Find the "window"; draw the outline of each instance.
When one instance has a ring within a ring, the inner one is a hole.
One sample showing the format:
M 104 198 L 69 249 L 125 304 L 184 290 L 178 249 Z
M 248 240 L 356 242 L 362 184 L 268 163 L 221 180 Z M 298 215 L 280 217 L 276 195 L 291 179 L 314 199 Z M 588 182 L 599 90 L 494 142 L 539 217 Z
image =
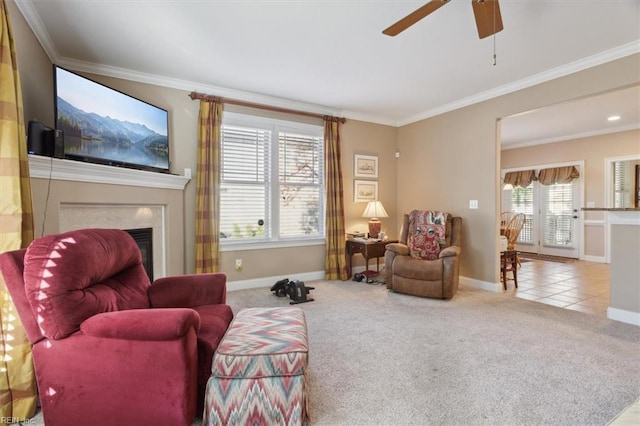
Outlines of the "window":
M 525 214 L 525 221 L 518 239 L 518 243 L 533 243 L 533 182 L 525 188 L 517 186 L 512 190 L 511 197 L 511 210 L 516 214 L 522 213 Z
M 323 127 L 225 112 L 222 125 L 220 229 L 222 245 L 252 242 L 269 242 L 324 238 L 324 184 L 323 161 Z
M 630 163 L 627 161 L 617 161 L 613 163 L 613 168 L 614 201 L 614 207 L 619 208 L 630 206 L 630 190 L 631 176 Z

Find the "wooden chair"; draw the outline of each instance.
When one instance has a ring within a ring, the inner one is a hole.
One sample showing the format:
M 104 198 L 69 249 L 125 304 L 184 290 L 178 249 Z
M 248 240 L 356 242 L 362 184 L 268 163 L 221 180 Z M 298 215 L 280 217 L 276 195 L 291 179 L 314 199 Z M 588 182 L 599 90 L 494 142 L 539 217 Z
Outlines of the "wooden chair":
M 517 252 L 514 250 L 508 250 L 501 253 L 501 280 L 503 284 L 503 289 L 506 290 L 507 288 L 507 273 L 510 272 L 512 273 L 515 288 L 518 288 L 517 277 L 517 267 L 518 261 Z
M 515 246 L 525 221 L 525 215 L 521 213 L 513 216 L 513 217 L 508 223 L 505 229 L 504 234 L 508 240 L 508 250 L 515 250 Z
M 504 232 L 506 229 L 508 224 L 515 215 L 515 213 L 511 211 L 505 211 L 500 213 L 500 231 L 501 235 L 505 235 Z

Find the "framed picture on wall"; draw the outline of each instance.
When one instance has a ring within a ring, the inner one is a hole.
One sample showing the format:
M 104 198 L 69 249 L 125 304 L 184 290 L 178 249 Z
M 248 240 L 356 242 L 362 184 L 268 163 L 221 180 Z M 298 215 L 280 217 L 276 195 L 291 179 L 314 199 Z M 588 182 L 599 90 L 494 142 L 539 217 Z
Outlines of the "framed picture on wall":
M 354 202 L 366 202 L 373 201 L 377 200 L 378 194 L 378 182 L 376 181 L 354 180 Z
M 354 159 L 354 177 L 359 178 L 378 178 L 378 157 L 376 156 L 365 155 L 355 154 Z

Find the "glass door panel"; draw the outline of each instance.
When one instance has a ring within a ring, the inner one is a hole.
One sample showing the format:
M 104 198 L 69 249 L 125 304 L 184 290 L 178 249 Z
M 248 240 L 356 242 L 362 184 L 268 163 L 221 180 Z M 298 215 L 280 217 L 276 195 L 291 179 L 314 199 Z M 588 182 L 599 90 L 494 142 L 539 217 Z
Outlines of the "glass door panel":
M 571 184 L 543 185 L 535 181 L 525 188 L 519 187 L 504 191 L 502 195 L 502 211 L 510 211 L 525 214 L 525 221 L 517 242 L 516 249 L 520 251 L 566 257 L 579 258 L 579 249 L 580 231 L 578 217 L 579 189 L 578 180 L 574 180 Z

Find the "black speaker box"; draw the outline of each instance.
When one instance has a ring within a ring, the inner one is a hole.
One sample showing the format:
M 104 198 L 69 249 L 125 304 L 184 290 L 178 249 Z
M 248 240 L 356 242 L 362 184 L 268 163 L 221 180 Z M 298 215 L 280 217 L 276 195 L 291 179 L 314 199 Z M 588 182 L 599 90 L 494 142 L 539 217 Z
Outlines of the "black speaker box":
M 64 134 L 62 130 L 56 129 L 52 129 L 47 135 L 47 139 L 53 139 L 53 141 L 48 143 L 53 143 L 53 156 L 57 158 L 64 158 Z
M 28 123 L 27 142 L 27 149 L 29 154 L 44 155 L 45 149 L 45 140 L 44 135 L 48 128 L 43 124 L 39 122 L 35 121 L 31 121 Z
M 64 158 L 64 135 L 62 130 L 52 129 L 37 121 L 31 121 L 28 123 L 27 142 L 27 149 L 29 154 L 32 154 L 60 158 Z

